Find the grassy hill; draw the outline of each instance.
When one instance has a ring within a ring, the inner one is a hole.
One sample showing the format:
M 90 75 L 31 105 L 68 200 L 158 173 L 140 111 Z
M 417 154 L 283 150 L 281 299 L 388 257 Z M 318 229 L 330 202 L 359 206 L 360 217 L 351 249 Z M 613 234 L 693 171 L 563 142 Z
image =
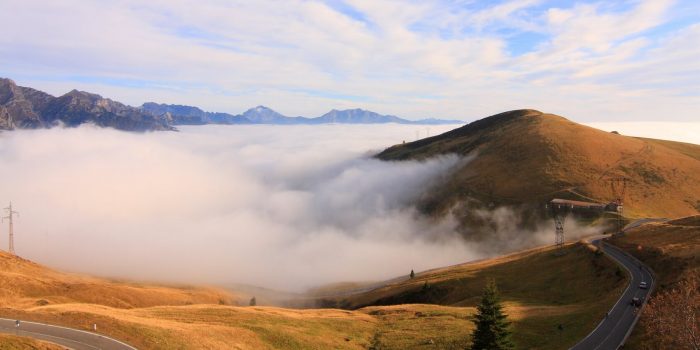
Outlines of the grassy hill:
M 554 256 L 550 248 L 533 250 L 495 259 L 460 265 L 417 274 L 416 278 L 342 300 L 353 305 L 353 310 L 329 309 L 289 309 L 267 306 L 245 307 L 221 304 L 223 300 L 234 304 L 240 297 L 214 288 L 182 288 L 129 283 L 65 274 L 8 254 L 0 253 L 1 302 L 0 317 L 41 321 L 87 330 L 96 322 L 100 331 L 143 349 L 199 349 L 222 348 L 245 349 L 399 349 L 427 346 L 438 349 L 462 349 L 468 344 L 473 325 L 470 320 L 486 278 L 495 277 L 503 292 L 506 311 L 514 323 L 515 339 L 521 349 L 565 349 L 593 329 L 608 307 L 613 304 L 625 282 L 625 277 L 617 274 L 613 263 L 578 244 L 570 244 L 564 256 Z M 429 297 L 416 299 L 426 282 L 430 285 Z M 337 291 L 355 285 L 335 285 Z M 559 324 L 565 325 L 562 332 L 555 331 Z
M 443 134 L 409 143 L 393 146 L 380 153 L 377 157 L 384 160 L 424 159 L 450 153 L 474 157 L 469 163 L 458 168 L 445 182 L 440 184 L 427 195 L 422 204 L 427 212 L 443 213 L 458 203 L 474 200 L 491 205 L 528 205 L 537 207 L 554 197 L 588 201 L 610 202 L 613 198 L 607 178 L 619 176 L 628 177 L 629 182 L 625 199 L 625 215 L 631 217 L 677 217 L 697 214 L 700 210 L 700 146 L 691 144 L 626 136 L 600 130 L 575 123 L 562 117 L 533 110 L 515 110 L 488 117 Z

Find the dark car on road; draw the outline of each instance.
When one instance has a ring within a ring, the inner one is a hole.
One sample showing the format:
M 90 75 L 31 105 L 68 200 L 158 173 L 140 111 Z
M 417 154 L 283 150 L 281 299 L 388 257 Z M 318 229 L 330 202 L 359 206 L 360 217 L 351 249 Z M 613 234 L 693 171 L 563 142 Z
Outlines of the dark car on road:
M 630 300 L 630 305 L 637 307 L 641 306 L 642 304 L 642 299 L 637 297 L 633 297 L 631 301 Z

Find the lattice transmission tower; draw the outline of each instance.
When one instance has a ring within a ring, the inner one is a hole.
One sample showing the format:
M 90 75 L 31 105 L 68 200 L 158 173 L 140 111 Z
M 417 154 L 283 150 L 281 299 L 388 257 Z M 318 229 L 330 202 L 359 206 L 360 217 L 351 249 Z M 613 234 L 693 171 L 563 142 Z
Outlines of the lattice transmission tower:
M 564 226 L 566 218 L 572 209 L 572 205 L 566 204 L 557 203 L 554 201 L 552 201 L 547 205 L 554 220 L 555 226 L 555 245 L 559 254 L 563 254 L 563 248 L 565 240 L 564 237 Z
M 613 200 L 617 214 L 617 233 L 622 232 L 624 224 L 623 216 L 624 204 L 624 199 L 628 181 L 630 181 L 624 177 L 614 177 L 609 179 Z
M 3 220 L 6 219 L 9 221 L 9 250 L 8 248 L 9 253 L 15 255 L 14 241 L 13 222 L 13 218 L 15 214 L 19 216 L 18 212 L 13 210 L 12 207 L 12 203 L 10 202 L 9 206 L 5 208 L 4 208 L 7 212 L 7 216 L 2 218 Z

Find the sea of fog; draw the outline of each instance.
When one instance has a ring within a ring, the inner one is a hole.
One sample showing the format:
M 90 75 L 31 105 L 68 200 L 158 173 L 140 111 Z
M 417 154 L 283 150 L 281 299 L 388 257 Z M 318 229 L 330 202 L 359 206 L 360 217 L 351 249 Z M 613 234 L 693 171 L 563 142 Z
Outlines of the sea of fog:
M 391 125 L 249 126 L 202 126 L 180 127 L 180 132 L 131 133 L 85 126 L 73 129 L 28 130 L 0 133 L 0 203 L 12 202 L 21 215 L 15 222 L 15 244 L 18 255 L 59 269 L 99 275 L 145 280 L 219 284 L 244 283 L 286 290 L 299 290 L 326 282 L 375 280 L 469 260 L 480 256 L 453 232 L 454 220 L 431 221 L 421 217 L 411 204 L 434 180 L 464 160 L 452 155 L 423 162 L 381 162 L 370 156 L 393 144 L 447 131 L 457 126 L 413 126 Z M 7 249 L 7 227 L 0 227 L 0 248 Z
M 497 253 L 466 242 L 455 233 L 455 219 L 449 217 L 436 221 L 421 216 L 412 204 L 435 181 L 469 160 L 448 156 L 421 162 L 382 162 L 370 157 L 387 146 L 446 131 L 458 126 L 387 125 L 249 126 L 202 126 L 180 127 L 180 132 L 131 133 L 88 126 L 73 129 L 27 130 L 0 133 L 0 204 L 11 202 L 21 215 L 15 222 L 15 247 L 19 255 L 55 268 L 83 273 L 140 280 L 228 285 L 242 283 L 294 291 L 330 282 L 379 280 L 431 268 L 463 262 Z M 502 207 L 484 215 L 499 225 L 495 238 L 503 242 L 517 242 L 511 249 L 550 242 L 553 236 L 550 226 L 538 234 L 518 235 L 512 213 Z M 0 225 L 0 249 L 7 249 L 7 223 Z M 625 125 L 614 125 L 625 132 Z

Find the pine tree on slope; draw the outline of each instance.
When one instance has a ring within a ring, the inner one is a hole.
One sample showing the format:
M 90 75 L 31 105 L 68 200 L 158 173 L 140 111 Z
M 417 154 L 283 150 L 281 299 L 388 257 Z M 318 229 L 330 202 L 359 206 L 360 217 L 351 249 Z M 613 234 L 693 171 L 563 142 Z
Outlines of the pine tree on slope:
M 514 345 L 511 340 L 510 322 L 507 321 L 507 315 L 503 313 L 495 281 L 490 279 L 484 290 L 480 304 L 477 307 L 477 313 L 473 321 L 477 327 L 472 334 L 472 350 L 507 350 L 514 349 Z

